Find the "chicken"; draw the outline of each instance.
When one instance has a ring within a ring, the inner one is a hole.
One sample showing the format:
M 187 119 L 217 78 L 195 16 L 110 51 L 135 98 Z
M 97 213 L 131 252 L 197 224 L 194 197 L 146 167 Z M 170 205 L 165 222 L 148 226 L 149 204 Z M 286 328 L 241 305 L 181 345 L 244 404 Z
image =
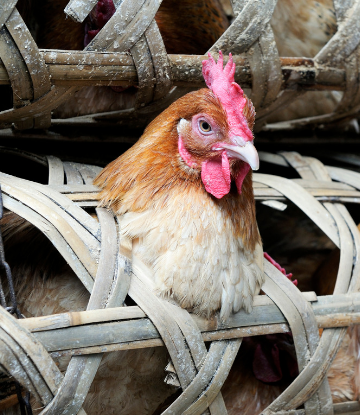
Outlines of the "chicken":
M 190 93 L 174 103 L 148 126 L 138 143 L 103 170 L 95 182 L 102 188 L 102 204 L 108 206 L 119 216 L 122 237 L 132 239 L 134 253 L 150 266 L 160 295 L 171 299 L 190 311 L 208 316 L 218 311 L 223 319 L 243 307 L 250 312 L 253 296 L 259 292 L 264 279 L 262 246 L 255 218 L 255 204 L 252 186 L 251 168 L 258 168 L 258 156 L 253 143 L 252 129 L 255 114 L 253 106 L 234 81 L 235 66 L 231 57 L 224 69 L 221 53 L 217 65 L 211 56 L 204 64 L 203 74 L 209 88 Z M 7 258 L 13 270 L 21 311 L 27 316 L 33 316 L 85 309 L 89 294 L 40 232 L 25 221 L 10 212 L 1 222 L 6 246 Z M 164 371 L 168 358 L 166 348 L 110 353 L 104 359 L 83 406 L 89 415 L 103 412 L 114 413 L 121 407 L 122 414 L 151 414 L 176 389 L 164 383 Z M 67 361 L 63 357 L 57 362 L 62 371 L 66 368 Z
M 279 56 L 286 57 L 301 57 L 314 58 L 336 32 L 337 28 L 334 7 L 332 0 L 302 0 L 298 1 L 286 0 L 279 0 L 275 8 L 271 21 L 271 26 L 273 30 L 276 43 L 279 52 Z M 267 122 L 275 122 L 325 114 L 333 111 L 343 95 L 337 91 L 309 91 L 304 95 L 297 99 L 285 108 L 282 108 L 271 116 Z
M 104 169 L 94 183 L 101 188 L 101 205 L 111 208 L 121 219 L 122 236 L 137 241 L 132 251 L 154 270 L 154 280 L 161 295 L 173 298 L 184 308 L 208 316 L 220 308 L 222 319 L 243 307 L 250 312 L 253 296 L 258 293 L 264 280 L 262 266 L 263 258 L 262 247 L 255 217 L 255 208 L 250 167 L 258 169 L 258 157 L 253 144 L 252 128 L 255 114 L 252 104 L 234 81 L 235 66 L 231 58 L 223 71 L 222 53 L 216 65 L 212 57 L 205 62 L 203 71 L 208 89 L 203 89 L 186 95 L 175 102 L 149 125 L 140 139 L 133 147 Z

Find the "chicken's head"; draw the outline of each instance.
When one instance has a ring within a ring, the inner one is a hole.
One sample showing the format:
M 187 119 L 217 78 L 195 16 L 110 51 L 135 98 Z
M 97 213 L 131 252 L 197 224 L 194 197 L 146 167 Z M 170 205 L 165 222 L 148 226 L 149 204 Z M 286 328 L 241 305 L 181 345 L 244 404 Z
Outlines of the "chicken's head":
M 246 96 L 238 84 L 234 82 L 235 66 L 230 53 L 227 65 L 223 69 L 223 57 L 221 51 L 218 62 L 209 54 L 209 60 L 203 62 L 203 74 L 209 90 L 203 90 L 201 99 L 197 99 L 197 106 L 193 109 L 195 113 L 180 120 L 177 126 L 178 136 L 178 148 L 181 159 L 191 169 L 201 170 L 201 178 L 206 190 L 217 198 L 221 198 L 230 192 L 231 180 L 235 182 L 239 193 L 241 193 L 242 184 L 250 169 L 257 170 L 259 166 L 259 158 L 253 142 L 252 128 L 254 123 L 255 111 L 251 102 Z

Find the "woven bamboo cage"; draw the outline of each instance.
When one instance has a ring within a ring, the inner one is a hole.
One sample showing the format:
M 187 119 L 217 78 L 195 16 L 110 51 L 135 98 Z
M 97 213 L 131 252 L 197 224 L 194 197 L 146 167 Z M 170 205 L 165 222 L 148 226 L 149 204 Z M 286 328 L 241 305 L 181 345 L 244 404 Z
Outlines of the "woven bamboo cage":
M 254 174 L 254 189 L 256 199 L 276 208 L 288 199 L 296 205 L 340 248 L 341 258 L 334 295 L 321 297 L 312 292 L 302 293 L 269 263 L 265 262 L 266 282 L 263 289 L 266 295 L 255 298 L 253 313 L 238 312 L 224 326 L 215 318 L 209 321 L 190 314 L 153 296 L 146 268 L 121 247 L 116 218 L 103 209 L 96 209 L 97 221 L 85 209 L 97 207 L 98 189 L 91 184 L 100 167 L 63 161 L 53 156 L 24 155 L 49 169 L 48 185 L 43 185 L 0 172 L 0 178 L 4 207 L 16 213 L 35 225 L 50 239 L 91 295 L 87 311 L 17 320 L 0 308 L 0 362 L 3 368 L 23 385 L 44 407 L 43 413 L 85 413 L 82 407 L 103 355 L 111 351 L 151 347 L 167 347 L 174 367 L 173 375 L 179 383 L 183 392 L 164 413 L 226 414 L 221 389 L 244 337 L 292 331 L 300 374 L 290 386 L 262 414 L 304 414 L 360 413 L 359 402 L 333 405 L 326 374 L 349 325 L 359 324 L 360 288 L 360 235 L 344 203 L 360 203 L 360 174 L 343 168 L 325 166 L 316 159 L 289 152 L 276 155 L 262 152 L 261 160 L 298 172 L 300 179 L 288 179 L 274 175 Z M 0 85 L 10 84 L 13 92 L 13 108 L 0 113 L 0 128 L 5 129 L 25 130 L 102 124 L 144 126 L 172 102 L 192 89 L 204 86 L 201 67 L 204 56 L 168 55 L 154 18 L 161 1 L 114 1 L 116 13 L 83 52 L 39 49 L 16 8 L 16 0 L 0 1 Z M 360 0 L 334 1 L 338 31 L 314 58 L 279 56 L 270 22 L 277 2 L 272 0 L 233 1 L 234 21 L 209 51 L 214 54 L 232 52 L 237 66 L 235 78 L 240 85 L 251 89 L 251 97 L 257 109 L 256 128 L 266 130 L 288 129 L 345 121 L 356 117 L 360 109 L 359 76 L 359 53 L 360 31 L 356 28 L 360 10 Z M 52 119 L 52 111 L 87 85 L 138 86 L 134 108 L 63 119 Z M 269 125 L 265 122 L 276 112 L 311 90 L 344 91 L 336 110 L 328 114 Z M 64 12 L 77 22 L 83 22 L 97 0 L 71 0 Z M 67 372 L 62 374 L 53 361 L 54 354 L 72 356 Z M 138 306 L 123 307 L 127 293 Z M 325 328 L 320 339 L 318 327 Z M 190 371 L 183 372 L 184 361 Z M 82 341 L 73 342 L 74 335 Z M 211 342 L 207 349 L 204 342 Z
M 22 18 L 16 9 L 16 0 L 1 2 L 0 9 L 1 45 L 0 84 L 10 84 L 13 92 L 13 108 L 0 113 L 0 127 L 5 128 L 14 126 L 18 129 L 45 128 L 59 124 L 91 124 L 109 121 L 138 126 L 145 125 L 173 101 L 191 89 L 204 86 L 201 70 L 202 56 L 168 55 L 154 17 L 162 1 L 115 1 L 116 12 L 104 27 L 83 51 L 39 50 Z M 215 56 L 220 49 L 226 55 L 231 51 L 237 66 L 235 79 L 244 88 L 251 88 L 251 96 L 257 111 L 256 129 L 278 129 L 325 124 L 356 118 L 360 107 L 359 78 L 359 45 L 360 37 L 358 27 L 360 4 L 358 0 L 347 1 L 335 0 L 334 7 L 336 18 L 337 32 L 314 58 L 300 57 L 280 57 L 270 23 L 277 1 L 267 0 L 261 2 L 256 0 L 240 1 L 233 0 L 234 21 L 210 49 Z M 63 120 L 51 119 L 51 112 L 85 85 L 139 86 L 134 108 L 121 111 L 113 111 Z M 342 97 L 333 112 L 321 115 L 264 126 L 271 114 L 288 105 L 309 90 L 343 91 Z M 96 0 L 71 0 L 64 12 L 77 22 L 83 22 L 96 3 Z
M 266 281 L 263 290 L 267 295 L 255 298 L 253 313 L 248 314 L 243 311 L 233 315 L 224 325 L 215 318 L 208 320 L 195 316 L 157 297 L 152 290 L 146 267 L 121 246 L 117 232 L 116 219 L 107 210 L 96 209 L 98 220 L 89 215 L 85 209 L 97 205 L 98 191 L 92 184 L 93 177 L 100 171 L 98 167 L 76 163 L 63 162 L 54 156 L 42 157 L 27 153 L 19 153 L 49 168 L 48 185 L 43 185 L 0 172 L 4 207 L 25 218 L 39 228 L 53 243 L 91 295 L 86 311 L 17 320 L 0 307 L 0 354 L 2 367 L 30 391 L 44 406 L 43 413 L 62 413 L 65 407 L 69 414 L 84 413 L 82 405 L 98 368 L 103 354 L 117 350 L 152 347 L 167 347 L 174 367 L 173 374 L 184 391 L 164 413 L 195 413 L 226 414 L 221 388 L 227 376 L 244 336 L 256 336 L 262 334 L 292 332 L 300 373 L 285 391 L 262 414 L 307 414 L 358 413 L 360 409 L 358 401 L 333 405 L 326 374 L 349 325 L 359 323 L 360 245 L 360 233 L 343 203 L 360 203 L 360 173 L 336 167 L 326 166 L 316 159 L 289 152 L 280 154 L 261 153 L 261 160 L 296 170 L 301 179 L 291 179 L 265 174 L 254 174 L 254 189 L 256 200 L 275 205 L 288 199 L 299 207 L 328 237 L 340 249 L 341 255 L 334 295 L 321 297 L 312 292 L 301 292 L 274 266 L 265 260 Z M 73 356 L 64 376 L 54 363 L 52 354 Z M 126 294 L 136 302 L 137 306 L 123 307 Z M 325 329 L 320 339 L 318 327 Z M 211 343 L 206 349 L 204 341 Z

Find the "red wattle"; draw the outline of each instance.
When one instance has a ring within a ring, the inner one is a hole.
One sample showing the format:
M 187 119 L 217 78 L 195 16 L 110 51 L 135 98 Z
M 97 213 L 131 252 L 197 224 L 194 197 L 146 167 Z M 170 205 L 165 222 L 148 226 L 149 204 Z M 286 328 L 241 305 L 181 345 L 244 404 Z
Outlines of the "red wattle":
M 225 195 L 229 193 L 231 184 L 230 169 L 229 161 L 225 151 L 223 151 L 221 158 L 206 161 L 202 163 L 201 177 L 205 187 L 206 191 L 214 196 L 219 199 Z
M 238 173 L 235 179 L 235 181 L 239 195 L 242 191 L 242 185 L 245 178 L 250 169 L 250 165 L 247 163 L 245 162 L 241 164 L 241 166 L 240 170 Z

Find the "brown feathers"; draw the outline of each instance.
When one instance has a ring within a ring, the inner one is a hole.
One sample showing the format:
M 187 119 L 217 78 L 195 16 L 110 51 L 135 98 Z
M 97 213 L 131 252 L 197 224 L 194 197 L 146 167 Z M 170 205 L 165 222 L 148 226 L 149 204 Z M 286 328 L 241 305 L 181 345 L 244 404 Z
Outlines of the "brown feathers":
M 181 1 L 175 0 L 164 0 L 161 5 L 155 19 L 158 25 L 166 47 L 167 53 L 174 54 L 205 54 L 228 27 L 229 23 L 225 14 L 218 0 L 185 0 Z
M 255 214 L 255 205 L 252 187 L 251 172 L 245 178 L 242 194 L 238 194 L 236 189 L 231 189 L 230 194 L 217 201 L 206 192 L 201 181 L 200 170 L 186 168 L 178 153 L 178 140 L 177 125 L 180 119 L 190 120 L 194 114 L 206 112 L 223 128 L 225 134 L 227 130 L 226 114 L 217 99 L 209 89 L 203 89 L 186 95 L 174 103 L 154 120 L 146 129 L 143 135 L 134 146 L 106 167 L 93 183 L 103 189 L 100 194 L 102 206 L 111 207 L 114 212 L 122 214 L 128 211 L 142 212 L 150 207 L 157 209 L 163 208 L 164 204 L 171 203 L 169 198 L 172 190 L 184 193 L 192 191 L 199 192 L 202 197 L 213 200 L 226 215 L 230 217 L 234 226 L 235 235 L 243 237 L 246 248 L 253 249 L 260 240 L 257 228 Z M 253 113 L 251 106 L 248 111 L 251 117 Z

